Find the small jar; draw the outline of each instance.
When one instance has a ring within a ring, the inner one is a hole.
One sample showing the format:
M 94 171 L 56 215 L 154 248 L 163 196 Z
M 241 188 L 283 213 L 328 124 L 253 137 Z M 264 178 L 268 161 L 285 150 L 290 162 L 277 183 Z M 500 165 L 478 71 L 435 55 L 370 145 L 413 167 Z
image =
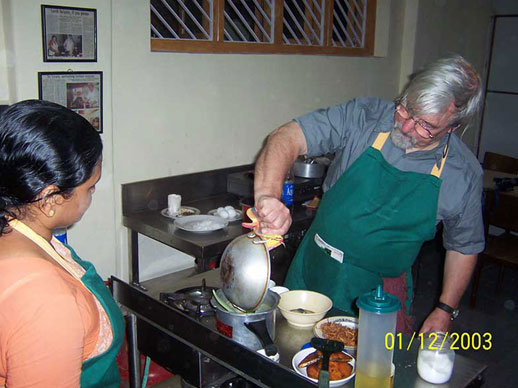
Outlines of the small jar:
M 418 353 L 417 364 L 417 370 L 420 377 L 427 382 L 435 384 L 441 384 L 447 382 L 451 377 L 453 370 L 455 356 L 455 352 L 451 349 L 452 341 L 448 334 L 443 332 L 433 332 L 429 333 L 425 333 Z

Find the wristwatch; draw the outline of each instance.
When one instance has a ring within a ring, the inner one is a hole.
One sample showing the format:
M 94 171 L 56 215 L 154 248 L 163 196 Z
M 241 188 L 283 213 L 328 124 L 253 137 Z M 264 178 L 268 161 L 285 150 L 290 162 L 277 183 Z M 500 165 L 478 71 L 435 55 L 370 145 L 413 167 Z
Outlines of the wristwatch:
M 454 309 L 454 308 L 446 304 L 439 301 L 436 307 L 437 307 L 450 314 L 451 316 L 451 320 L 453 320 L 458 317 L 459 311 L 458 309 Z

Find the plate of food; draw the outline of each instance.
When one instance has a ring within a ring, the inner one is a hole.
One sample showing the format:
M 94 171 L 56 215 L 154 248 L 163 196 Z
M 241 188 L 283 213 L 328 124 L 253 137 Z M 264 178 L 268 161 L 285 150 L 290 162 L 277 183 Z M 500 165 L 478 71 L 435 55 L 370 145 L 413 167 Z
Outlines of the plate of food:
M 343 350 L 342 352 L 331 353 L 329 365 L 329 387 L 338 387 L 350 381 L 355 375 L 355 358 Z M 314 348 L 310 347 L 297 352 L 292 360 L 292 367 L 297 373 L 309 379 L 315 383 L 318 383 L 318 377 L 320 372 L 322 361 L 322 353 Z
M 185 206 L 181 206 L 180 211 L 177 213 L 169 213 L 169 209 L 167 208 L 163 209 L 161 212 L 162 215 L 169 218 L 174 219 L 180 218 L 186 216 L 191 216 L 200 214 L 200 210 L 194 207 Z
M 326 318 L 316 323 L 313 330 L 316 337 L 344 342 L 344 349 L 353 356 L 356 355 L 358 331 L 358 320 L 356 317 L 348 316 L 336 316 L 332 317 Z
M 242 218 L 242 211 L 235 208 L 229 205 L 230 206 L 220 207 L 216 208 L 218 209 L 213 209 L 208 212 L 209 216 L 210 215 L 218 216 L 227 220 L 231 222 L 243 219 Z
M 209 215 L 191 215 L 193 216 L 184 217 L 175 219 L 175 226 L 182 230 L 192 232 L 201 233 L 205 233 L 215 231 L 223 228 L 228 225 L 228 221 L 220 217 Z

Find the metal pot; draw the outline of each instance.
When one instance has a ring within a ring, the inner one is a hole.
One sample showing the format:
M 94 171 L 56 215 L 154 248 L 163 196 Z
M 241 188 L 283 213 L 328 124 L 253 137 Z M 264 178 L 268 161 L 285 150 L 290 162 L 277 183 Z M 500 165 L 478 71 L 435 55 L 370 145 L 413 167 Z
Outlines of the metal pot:
M 237 342 L 255 351 L 264 348 L 267 355 L 270 356 L 277 353 L 277 347 L 273 342 L 275 335 L 275 310 L 280 300 L 280 296 L 272 291 L 268 291 L 264 300 L 255 313 L 233 313 L 226 310 L 214 298 L 210 300 L 216 309 L 216 326 L 218 331 Z M 224 298 L 221 288 L 216 292 L 220 298 Z
M 319 178 L 323 177 L 326 171 L 327 165 L 320 163 L 314 159 L 308 158 L 307 159 L 295 161 L 292 167 L 293 174 L 298 177 L 307 178 Z
M 253 312 L 258 309 L 266 296 L 268 288 L 268 282 L 270 279 L 270 256 L 263 239 L 253 233 L 250 233 L 239 236 L 229 243 L 223 252 L 220 264 L 220 271 L 221 283 L 223 292 L 228 300 L 237 306 L 244 310 Z

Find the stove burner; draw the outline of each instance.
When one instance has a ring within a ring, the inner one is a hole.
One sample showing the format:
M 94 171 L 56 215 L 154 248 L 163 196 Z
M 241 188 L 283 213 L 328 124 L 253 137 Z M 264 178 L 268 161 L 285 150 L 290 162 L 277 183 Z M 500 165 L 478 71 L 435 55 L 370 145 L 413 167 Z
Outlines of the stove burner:
M 212 290 L 216 289 L 212 287 L 206 287 L 205 283 L 205 279 L 203 279 L 201 287 L 191 287 L 182 289 L 172 293 L 160 293 L 160 300 L 167 304 L 191 315 L 195 316 L 214 315 L 215 310 L 210 303 L 210 299 L 212 298 Z

